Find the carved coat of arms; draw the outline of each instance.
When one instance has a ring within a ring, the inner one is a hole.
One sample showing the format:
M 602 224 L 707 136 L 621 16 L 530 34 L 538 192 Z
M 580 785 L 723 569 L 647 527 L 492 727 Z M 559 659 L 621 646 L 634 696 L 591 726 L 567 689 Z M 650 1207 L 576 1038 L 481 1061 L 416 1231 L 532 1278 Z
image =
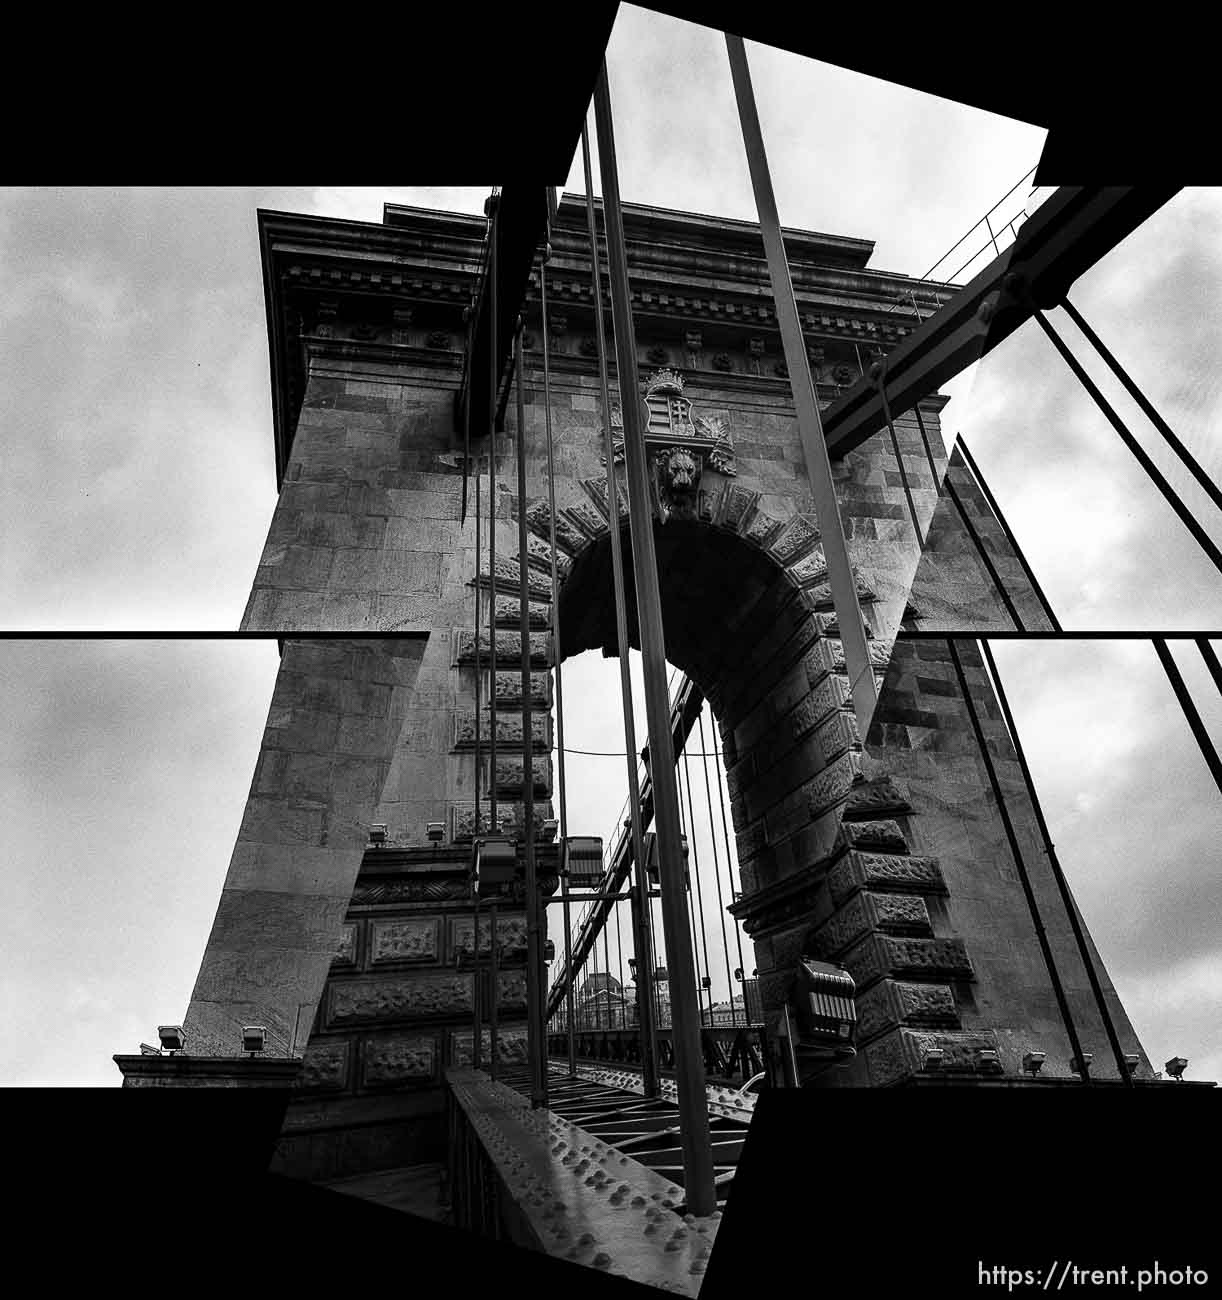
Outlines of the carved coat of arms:
M 716 418 L 692 417 L 692 401 L 683 396 L 683 377 L 673 369 L 662 369 L 651 374 L 645 383 L 646 447 L 652 458 L 658 511 L 663 522 L 672 517 L 692 518 L 697 510 L 702 473 L 706 463 L 709 469 L 728 476 L 735 476 L 734 449 L 724 421 Z M 623 436 L 615 435 L 613 441 L 616 464 L 623 462 Z M 613 428 L 622 426 L 620 411 L 612 409 Z

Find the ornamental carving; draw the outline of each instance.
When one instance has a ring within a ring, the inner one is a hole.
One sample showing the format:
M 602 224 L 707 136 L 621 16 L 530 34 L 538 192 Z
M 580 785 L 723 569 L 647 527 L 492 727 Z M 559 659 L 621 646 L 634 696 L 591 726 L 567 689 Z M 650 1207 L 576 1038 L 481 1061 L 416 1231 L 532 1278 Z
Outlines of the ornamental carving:
M 329 1025 L 390 1019 L 402 1020 L 422 1016 L 469 1016 L 471 1009 L 471 980 L 469 974 L 394 980 L 334 982 L 330 987 Z
M 374 883 L 357 883 L 351 898 L 351 906 L 370 906 L 379 904 L 456 901 L 470 899 L 471 887 L 466 875 L 450 877 L 420 876 Z
M 436 1073 L 437 1042 L 435 1037 L 397 1034 L 372 1036 L 364 1043 L 364 1083 L 368 1086 L 392 1086 L 407 1083 L 432 1081 Z
M 310 1043 L 305 1053 L 297 1086 L 301 1089 L 312 1091 L 338 1091 L 346 1087 L 348 1070 L 349 1044 L 347 1039 L 325 1040 Z
M 725 420 L 717 416 L 693 417 L 691 401 L 682 396 L 684 381 L 679 372 L 666 368 L 654 372 L 645 383 L 645 441 L 647 453 L 652 452 L 656 469 L 659 454 L 682 447 L 698 465 L 695 471 L 697 479 L 706 461 L 709 468 L 728 477 L 736 476 L 734 447 Z M 613 436 L 614 462 L 620 465 L 624 460 L 624 440 L 621 434 Z M 622 418 L 617 410 L 612 408 L 612 429 L 622 428 Z M 688 471 L 681 464 L 678 469 L 680 475 Z M 605 466 L 604 455 L 599 458 Z
M 424 921 L 400 920 L 373 923 L 370 965 L 405 962 L 436 962 L 439 955 L 439 922 L 435 918 Z

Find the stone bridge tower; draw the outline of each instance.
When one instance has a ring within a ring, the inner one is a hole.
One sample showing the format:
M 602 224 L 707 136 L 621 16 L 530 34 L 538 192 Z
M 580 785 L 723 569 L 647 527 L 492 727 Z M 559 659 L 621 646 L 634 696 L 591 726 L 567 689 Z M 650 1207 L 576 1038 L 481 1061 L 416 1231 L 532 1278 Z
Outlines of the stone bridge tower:
M 266 1024 L 269 1056 L 305 1057 L 304 1089 L 283 1148 L 286 1167 L 337 1175 L 372 1159 L 406 1165 L 437 1151 L 441 1069 L 470 1057 L 472 913 L 466 866 L 475 818 L 476 602 L 504 667 L 491 678 L 483 640 L 481 701 L 498 700 L 496 769 L 483 748 L 479 786 L 519 826 L 527 781 L 545 818 L 552 793 L 551 663 L 590 648 L 616 653 L 608 531 L 623 522 L 606 491 L 601 412 L 583 200 L 565 197 L 555 218 L 547 282 L 556 519 L 549 514 L 538 265 L 525 308 L 523 429 L 504 385 L 505 432 L 471 432 L 483 479 L 484 530 L 495 515 L 497 568 L 477 564 L 473 499 L 462 522 L 463 449 L 454 414 L 486 226 L 482 218 L 387 206 L 383 225 L 260 213 L 280 495 L 242 627 L 284 637 L 283 663 L 247 812 L 185 1025 L 193 1054 L 234 1057 L 242 1023 Z M 917 1079 L 932 1044 L 962 1083 L 992 1073 L 1019 1082 L 1023 1051 L 1038 1047 L 1068 1077 L 1068 1051 L 944 641 L 891 643 L 900 626 L 952 628 L 959 608 L 966 633 L 1007 622 L 938 486 L 947 465 L 935 395 L 864 444 L 834 463 L 841 514 L 883 693 L 870 737 L 858 734 L 757 226 L 629 205 L 624 208 L 638 352 L 647 403 L 659 520 L 655 523 L 667 654 L 706 694 L 723 738 L 744 895 L 734 908 L 755 940 L 765 1010 L 778 1013 L 802 953 L 842 960 L 858 982 L 862 1049 L 852 1069 L 809 1082 L 885 1086 Z M 910 280 L 869 268 L 868 240 L 790 231 L 785 240 L 819 398 L 828 403 L 914 324 L 896 304 Z M 980 663 L 965 650 L 966 674 L 1030 861 L 1041 859 L 1030 803 Z M 499 917 L 501 1050 L 509 1060 L 521 1047 L 525 967 L 520 914 Z M 524 769 L 517 519 L 527 518 L 533 763 Z M 1106 1076 L 1106 1048 L 1066 926 L 1052 930 L 1084 1032 Z M 995 557 L 1036 627 L 1048 625 L 999 531 Z M 558 544 L 561 643 L 550 644 L 551 524 Z M 519 501 L 512 488 L 516 438 L 525 438 L 529 498 Z M 909 597 L 926 533 L 930 543 L 919 593 Z M 1128 1050 L 1140 1051 L 1121 1009 L 1114 1007 Z M 495 457 L 497 492 L 489 507 L 489 457 Z M 428 823 L 445 825 L 441 844 L 425 837 Z M 370 827 L 386 827 L 383 845 L 370 847 Z M 1052 879 L 1035 882 L 1051 908 Z

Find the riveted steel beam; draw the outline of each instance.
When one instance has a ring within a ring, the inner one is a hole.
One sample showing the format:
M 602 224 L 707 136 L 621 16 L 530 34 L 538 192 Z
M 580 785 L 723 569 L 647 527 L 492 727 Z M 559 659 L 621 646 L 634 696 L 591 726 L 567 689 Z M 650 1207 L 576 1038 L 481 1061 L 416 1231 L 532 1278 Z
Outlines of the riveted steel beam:
M 1032 316 L 1032 303 L 1047 309 L 1060 303 L 1074 282 L 1106 255 L 1172 197 L 1178 187 L 1153 185 L 1134 187 L 1061 187 L 1019 227 L 1016 240 L 954 297 L 886 355 L 886 400 L 894 414 L 904 412 L 1002 343 Z M 829 453 L 839 459 L 886 426 L 885 403 L 876 379 L 866 376 L 821 413 Z M 1031 297 L 1006 291 L 1006 276 L 1018 271 L 1031 289 Z

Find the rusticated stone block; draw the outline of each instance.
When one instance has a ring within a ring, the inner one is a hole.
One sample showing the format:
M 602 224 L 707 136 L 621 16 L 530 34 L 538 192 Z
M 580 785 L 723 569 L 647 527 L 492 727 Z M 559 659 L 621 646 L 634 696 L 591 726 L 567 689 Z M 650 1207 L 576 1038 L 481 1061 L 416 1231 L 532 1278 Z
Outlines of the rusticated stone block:
M 596 540 L 609 532 L 606 516 L 586 501 L 580 501 L 568 507 L 563 512 L 587 538 Z
M 607 520 L 611 517 L 611 510 L 608 503 L 607 490 L 607 480 L 603 477 L 581 479 L 581 485 Z M 625 486 L 617 481 L 615 487 L 619 517 L 621 521 L 627 519 L 629 508 Z
M 498 972 L 498 1008 L 502 1011 L 525 1011 L 527 1004 L 527 984 L 525 971 L 520 970 L 514 971 Z
M 769 548 L 770 554 L 783 566 L 788 564 L 819 540 L 820 534 L 814 520 L 803 516 L 796 516 L 788 522 Z
M 726 486 L 721 502 L 719 522 L 721 526 L 737 531 L 742 523 L 748 512 L 759 498 L 759 494 L 736 484 Z
M 347 1086 L 349 1069 L 349 1039 L 319 1039 L 311 1042 L 304 1055 L 298 1085 L 301 1089 L 313 1091 L 341 1091 Z
M 824 551 L 821 545 L 816 545 L 810 553 L 788 567 L 787 571 L 793 581 L 804 587 L 812 586 L 826 580 L 828 571 Z
M 963 941 L 958 938 L 913 938 L 890 936 L 872 933 L 847 951 L 841 960 L 861 989 L 878 978 L 887 975 L 947 980 L 975 978 Z
M 332 961 L 332 969 L 345 969 L 355 966 L 357 959 L 358 937 L 358 923 L 345 923 L 341 928 L 340 938 L 336 953 Z
M 831 642 L 824 638 L 820 638 L 803 657 L 809 685 L 813 687 L 836 668 L 836 664 Z
M 946 890 L 938 860 L 932 857 L 869 853 L 853 850 L 844 855 L 828 873 L 828 883 L 833 902 L 839 905 L 858 889 L 874 887 L 889 891 L 907 891 L 944 894 Z
M 498 962 L 523 962 L 527 956 L 527 926 L 525 916 L 502 915 L 498 913 L 497 922 Z M 451 954 L 467 960 L 472 956 L 473 916 L 458 916 L 451 919 L 450 946 Z M 481 916 L 479 924 L 480 953 L 486 957 L 491 952 L 491 925 L 489 916 Z
M 908 850 L 907 840 L 898 822 L 891 819 L 859 822 L 843 822 L 837 838 L 837 846 L 843 848 L 866 848 L 880 850 L 890 853 L 906 854 Z
M 549 543 L 534 533 L 527 532 L 527 545 L 528 563 L 533 562 L 534 567 L 548 575 L 550 580 L 553 552 Z M 562 581 L 567 577 L 572 565 L 571 558 L 558 548 L 555 552 L 555 563 L 558 580 Z
M 557 545 L 565 549 L 571 555 L 576 555 L 587 543 L 586 537 L 563 513 L 557 512 L 555 519 L 555 533 Z M 547 504 L 541 500 L 529 504 L 527 511 L 527 523 L 532 532 L 545 541 L 549 541 L 551 534 L 551 517 Z
M 526 1029 L 506 1027 L 498 1031 L 498 1063 L 505 1065 L 520 1065 L 528 1063 Z M 469 1067 L 472 1063 L 472 1051 L 473 1033 L 469 1031 L 454 1031 L 450 1037 L 450 1064 L 458 1068 Z M 491 1034 L 488 1029 L 481 1033 L 482 1062 L 486 1067 L 491 1051 Z
M 522 657 L 522 640 L 519 632 L 499 629 L 496 633 L 496 649 L 498 665 L 520 664 Z M 462 664 L 475 663 L 475 640 L 473 630 L 468 628 L 455 628 L 453 635 L 455 662 Z M 550 635 L 545 632 L 528 633 L 530 663 L 537 668 L 550 663 Z M 480 654 L 484 664 L 490 663 L 491 637 L 486 629 L 480 629 Z
M 471 841 L 475 830 L 475 807 L 473 802 L 462 802 L 452 805 L 452 842 Z M 519 833 L 524 824 L 524 805 L 498 801 L 498 816 L 504 832 L 508 834 Z M 481 801 L 481 831 L 488 832 L 493 829 L 490 802 Z M 537 831 L 549 814 L 547 804 L 536 804 L 534 808 L 534 823 Z
M 440 957 L 440 920 L 435 918 L 424 920 L 391 920 L 371 922 L 370 966 L 374 966 L 403 962 L 437 962 Z
M 846 819 L 858 819 L 875 816 L 880 813 L 901 813 L 911 811 L 911 807 L 894 782 L 890 777 L 882 777 L 859 786 L 851 793 L 846 809 Z
M 502 712 L 498 709 L 496 734 L 498 746 L 521 748 L 524 720 L 524 714 L 520 712 Z M 455 713 L 454 748 L 473 748 L 476 740 L 474 712 L 469 710 Z M 531 711 L 532 747 L 550 753 L 551 743 L 550 711 Z M 484 717 L 481 729 L 481 744 L 487 748 L 490 739 L 491 719 L 489 714 Z
M 833 599 L 829 582 L 823 581 L 811 586 L 804 588 L 802 595 L 804 603 L 810 608 L 816 610 L 833 608 Z M 870 603 L 876 599 L 875 593 L 856 572 L 854 576 L 857 595 L 860 603 Z
M 497 625 L 503 627 L 520 627 L 521 602 L 519 598 L 503 594 L 497 594 L 494 603 L 494 615 Z M 528 600 L 528 625 L 533 628 L 546 628 L 550 626 L 551 618 L 551 608 L 548 602 Z
M 859 1041 L 865 1041 L 904 1022 L 926 1025 L 957 1025 L 959 1018 L 952 990 L 947 985 L 907 983 L 884 979 L 861 994 L 857 1000 Z
M 461 1016 L 470 1014 L 472 1006 L 471 976 L 456 974 L 393 979 L 336 981 L 329 985 L 328 1027 L 383 1020 L 401 1020 L 435 1016 Z
M 779 529 L 782 521 L 761 510 L 756 513 L 746 528 L 742 535 L 762 547 L 766 547 L 770 539 Z
M 496 673 L 495 690 L 498 707 L 503 703 L 507 705 L 522 704 L 522 685 L 521 672 L 503 671 L 499 669 Z M 546 672 L 531 672 L 529 677 L 532 707 L 543 709 L 551 709 L 551 674 Z
M 366 1086 L 376 1087 L 433 1082 L 437 1076 L 438 1047 L 436 1038 L 430 1035 L 387 1034 L 370 1036 L 364 1043 L 363 1062 L 363 1081 Z
M 847 682 L 842 678 L 832 675 L 824 677 L 802 700 L 790 715 L 793 738 L 798 739 L 836 710 L 845 706 L 848 697 Z
M 519 592 L 521 576 L 519 564 L 515 558 L 497 555 L 495 567 L 495 578 L 498 586 L 511 588 L 514 593 Z M 527 576 L 528 597 L 546 600 L 550 598 L 551 592 L 550 576 L 545 576 L 528 565 Z
M 812 820 L 828 811 L 848 795 L 854 780 L 861 772 L 861 754 L 857 751 L 849 751 L 833 761 L 807 784 L 806 791 L 809 815 Z
M 863 899 L 858 896 L 839 909 L 815 931 L 811 941 L 812 954 L 821 959 L 827 959 L 843 949 L 872 929 L 871 919 Z
M 951 1031 L 941 1032 L 923 1031 L 900 1027 L 885 1035 L 864 1049 L 871 1086 L 888 1086 L 925 1071 L 925 1063 L 930 1052 L 937 1050 L 942 1054 L 938 1073 L 977 1072 L 977 1055 L 980 1050 L 998 1052 L 998 1044 L 994 1033 L 986 1031 Z
M 497 790 L 519 794 L 524 788 L 525 782 L 524 778 L 525 770 L 522 757 L 504 757 L 498 752 L 496 762 L 495 775 Z M 550 756 L 532 759 L 533 788 L 535 795 L 540 798 L 549 799 L 551 794 L 552 766 Z
M 817 929 L 812 940 L 816 957 L 829 957 L 843 950 L 869 930 L 890 930 L 929 935 L 932 928 L 924 899 L 915 895 L 872 894 L 863 892 L 856 895 Z
M 958 1022 L 959 1016 L 953 993 L 950 987 L 938 984 L 920 984 L 908 982 L 888 981 L 900 1017 L 906 1021 L 925 1023 Z
M 833 714 L 816 732 L 816 740 L 824 763 L 829 764 L 837 757 L 852 747 L 859 745 L 859 736 L 855 716 L 850 713 L 837 712 Z

